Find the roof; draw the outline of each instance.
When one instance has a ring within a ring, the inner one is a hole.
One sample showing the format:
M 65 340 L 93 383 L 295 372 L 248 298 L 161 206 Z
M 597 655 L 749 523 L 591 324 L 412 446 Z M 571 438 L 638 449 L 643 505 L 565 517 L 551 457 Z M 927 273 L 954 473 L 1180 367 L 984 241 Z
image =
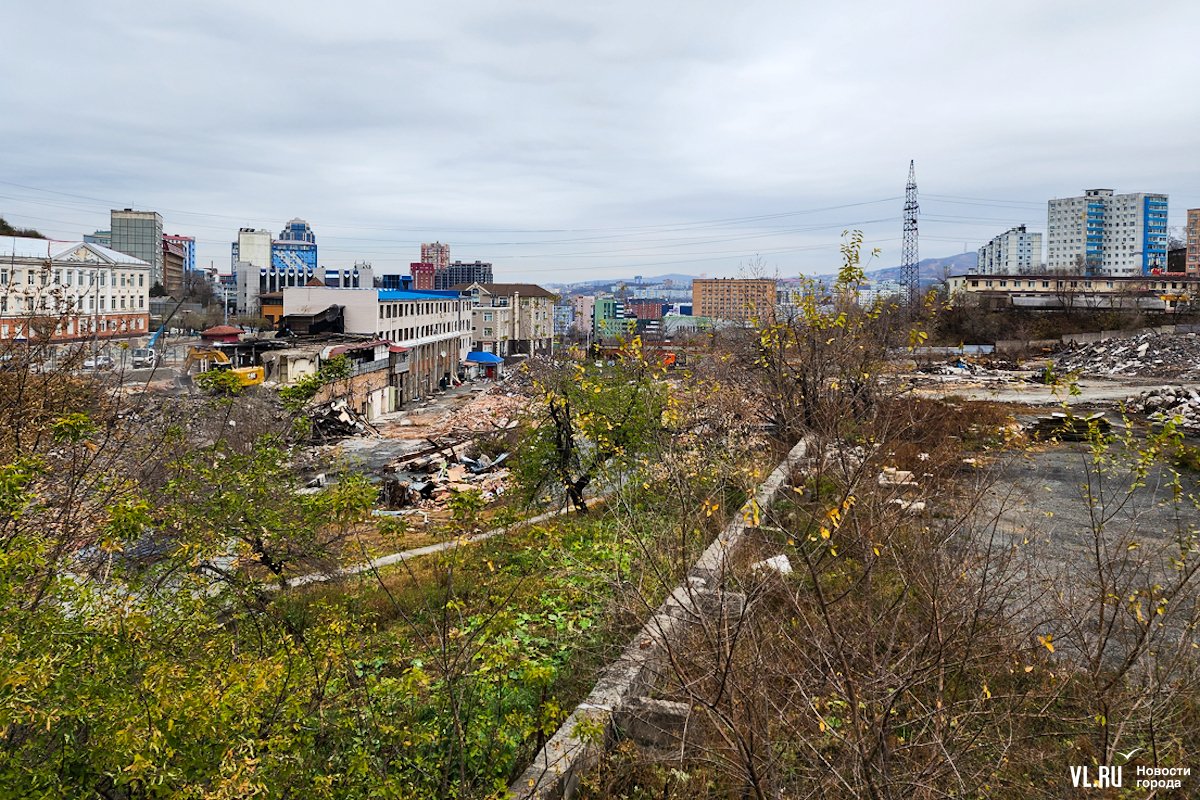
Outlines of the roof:
M 76 262 L 133 267 L 150 267 L 147 262 L 94 243 L 79 241 L 50 240 L 26 237 L 0 236 L 0 259 L 47 259 L 57 262 Z
M 477 285 L 485 292 L 492 295 L 506 295 L 510 296 L 516 294 L 527 297 L 537 296 L 550 297 L 556 296 L 547 290 L 535 284 L 479 283 L 462 283 L 451 287 L 451 290 L 466 291 Z
M 503 363 L 504 359 L 494 354 L 482 351 L 472 351 L 467 356 L 465 360 L 467 362 L 494 364 Z
M 381 345 L 388 345 L 390 350 L 392 343 L 386 340 L 374 340 L 367 342 L 346 344 L 334 346 L 328 349 L 323 355 L 324 358 L 331 358 L 352 351 L 368 349 L 372 349 Z
M 457 291 L 410 290 L 378 290 L 378 300 L 383 301 L 418 300 L 424 299 L 435 300 L 458 299 L 461 294 Z
M 304 285 L 309 286 L 327 286 L 319 277 L 314 276 Z

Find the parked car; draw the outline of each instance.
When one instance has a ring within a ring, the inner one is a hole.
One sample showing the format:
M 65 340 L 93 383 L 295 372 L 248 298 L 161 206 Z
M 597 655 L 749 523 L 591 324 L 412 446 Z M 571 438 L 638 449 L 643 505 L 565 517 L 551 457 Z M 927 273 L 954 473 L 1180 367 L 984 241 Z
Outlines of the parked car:
M 85 369 L 94 370 L 105 370 L 114 368 L 114 362 L 112 358 L 108 356 L 97 356 L 97 357 L 86 359 L 83 365 Z

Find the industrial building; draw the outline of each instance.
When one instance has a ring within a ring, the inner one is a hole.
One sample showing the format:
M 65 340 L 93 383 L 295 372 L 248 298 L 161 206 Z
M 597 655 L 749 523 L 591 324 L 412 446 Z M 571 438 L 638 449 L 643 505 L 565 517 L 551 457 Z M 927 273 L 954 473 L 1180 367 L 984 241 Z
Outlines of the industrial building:
M 471 347 L 471 299 L 454 292 L 426 292 L 364 288 L 337 288 L 320 285 L 283 288 L 283 328 L 293 318 L 338 318 L 337 332 L 365 337 L 370 341 L 380 341 L 406 348 L 407 369 L 395 378 L 396 399 L 389 404 L 394 407 L 416 397 L 423 397 L 455 380 L 462 370 L 462 362 Z
M 970 273 L 950 276 L 947 283 L 952 303 L 969 298 L 989 309 L 1021 308 L 1030 310 L 1077 311 L 1103 309 L 1120 309 L 1172 313 L 1190 309 L 1200 298 L 1200 277 L 1179 275 L 1095 276 L 1050 274 L 1030 276 L 992 276 Z

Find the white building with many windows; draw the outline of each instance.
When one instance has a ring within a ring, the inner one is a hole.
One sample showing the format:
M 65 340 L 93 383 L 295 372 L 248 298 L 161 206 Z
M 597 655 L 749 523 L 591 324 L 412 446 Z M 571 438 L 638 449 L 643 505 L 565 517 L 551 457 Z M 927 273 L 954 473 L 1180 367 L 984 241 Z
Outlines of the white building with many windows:
M 428 396 L 430 392 L 455 379 L 461 370 L 461 365 L 471 347 L 472 300 L 455 292 L 389 290 L 369 288 L 341 288 L 314 285 L 283 288 L 283 316 L 319 314 L 333 306 L 339 306 L 344 320 L 344 333 L 364 336 L 396 344 L 408 350 L 409 371 L 405 378 L 404 398 Z
M 148 294 L 150 286 L 151 264 L 94 243 L 78 241 L 60 241 L 23 237 L 0 236 L 0 340 L 25 340 L 37 337 L 58 341 L 64 341 L 146 335 L 149 322 Z
M 1021 225 L 997 236 L 978 250 L 978 260 L 976 270 L 979 274 L 1003 274 L 1007 275 L 1028 274 L 1040 269 L 1042 262 L 1042 233 L 1028 232 L 1025 225 Z
M 1168 196 L 1163 194 L 1140 193 L 1116 195 L 1109 189 L 1087 190 L 1084 196 L 1051 200 L 1048 204 L 1047 231 L 1047 266 L 1052 271 L 1076 271 L 1080 274 L 1124 276 L 1149 275 L 1167 267 L 1167 228 Z

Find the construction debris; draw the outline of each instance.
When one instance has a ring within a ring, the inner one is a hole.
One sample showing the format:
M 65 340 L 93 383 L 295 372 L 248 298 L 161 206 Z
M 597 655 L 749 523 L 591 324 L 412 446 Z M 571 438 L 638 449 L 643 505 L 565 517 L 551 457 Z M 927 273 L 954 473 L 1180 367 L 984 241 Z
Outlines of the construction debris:
M 428 426 L 423 431 L 428 437 L 441 437 L 456 436 L 460 438 L 469 438 L 474 434 L 515 429 L 529 404 L 529 398 L 518 393 L 506 390 L 507 386 L 493 386 L 482 392 L 459 408 Z
M 773 570 L 781 575 L 787 575 L 792 573 L 793 569 L 786 554 L 781 554 L 753 564 L 751 566 L 752 571 L 757 572 L 767 569 Z
M 1178 430 L 1200 432 L 1200 393 L 1194 388 L 1163 386 L 1156 389 L 1145 391 L 1137 396 L 1128 398 L 1125 403 L 1126 410 L 1133 413 L 1145 413 L 1154 423 L 1163 424 L 1173 420 Z
M 898 505 L 902 510 L 907 512 L 912 515 L 918 515 L 925 511 L 926 505 L 926 501 L 897 498 L 890 501 L 891 504 Z
M 350 436 L 373 434 L 378 436 L 378 430 L 361 414 L 354 410 L 343 400 L 338 400 L 319 407 L 312 414 L 314 436 L 328 440 L 343 438 Z
M 429 438 L 430 446 L 392 462 L 384 470 L 386 474 L 381 493 L 381 501 L 390 508 L 398 508 L 413 504 L 428 508 L 444 503 L 455 492 L 477 490 L 484 500 L 491 500 L 504 494 L 508 488 L 509 469 L 499 467 L 509 459 L 510 453 L 506 452 L 491 460 L 486 454 L 471 459 L 465 453 L 469 445 L 461 445 L 451 440 L 437 440 Z
M 1102 435 L 1110 432 L 1112 427 L 1100 411 L 1086 417 L 1078 416 L 1065 412 L 1054 412 L 1051 416 L 1040 418 L 1030 426 L 1031 437 L 1039 440 L 1056 439 L 1062 441 L 1085 441 L 1089 439 L 1093 430 Z
M 1087 344 L 1054 357 L 1055 369 L 1060 373 L 1076 372 L 1082 374 L 1133 377 L 1155 377 L 1188 380 L 1200 379 L 1200 338 L 1195 333 L 1177 334 L 1161 334 L 1147 333 L 1135 338 L 1125 339 L 1113 339 Z
M 903 487 L 910 488 L 919 486 L 914 479 L 914 473 L 906 470 L 900 470 L 894 467 L 885 467 L 878 477 L 877 481 L 878 485 L 883 486 Z

